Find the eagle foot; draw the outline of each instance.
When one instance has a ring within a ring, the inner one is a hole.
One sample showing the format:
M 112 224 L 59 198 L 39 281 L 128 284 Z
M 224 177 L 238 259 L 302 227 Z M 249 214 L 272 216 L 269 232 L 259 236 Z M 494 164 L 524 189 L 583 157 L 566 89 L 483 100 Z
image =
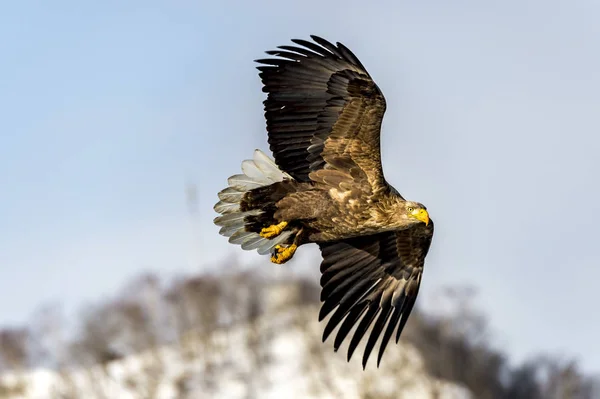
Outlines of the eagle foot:
M 282 264 L 286 262 L 292 258 L 297 248 L 297 244 L 292 244 L 286 247 L 281 245 L 276 245 L 273 250 L 271 258 L 271 262 L 278 264 Z
M 271 239 L 279 235 L 286 227 L 288 223 L 284 221 L 278 224 L 269 226 L 264 228 L 260 231 L 259 235 L 264 238 Z

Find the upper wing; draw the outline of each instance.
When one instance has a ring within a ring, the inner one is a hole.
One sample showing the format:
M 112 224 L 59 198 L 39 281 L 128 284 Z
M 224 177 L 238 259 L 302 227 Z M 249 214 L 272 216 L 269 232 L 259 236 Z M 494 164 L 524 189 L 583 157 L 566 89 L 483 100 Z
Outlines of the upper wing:
M 377 363 L 378 367 L 387 344 L 397 325 L 396 344 L 415 303 L 419 288 L 425 259 L 430 246 L 433 234 L 433 221 L 428 225 L 420 224 L 411 229 L 354 238 L 336 242 L 319 244 L 322 252 L 323 260 L 321 264 L 321 298 L 323 302 L 319 316 L 320 321 L 337 307 L 324 329 L 323 340 L 324 342 L 338 324 L 342 323 L 335 338 L 334 347 L 337 350 L 354 325 L 358 326 L 351 340 L 348 351 L 348 361 L 370 325 L 375 321 L 364 351 L 362 363 L 364 368 L 379 336 L 385 330 L 380 346 Z
M 386 188 L 381 166 L 380 147 L 380 127 L 386 107 L 384 96 L 356 56 L 342 44 L 334 45 L 316 36 L 311 36 L 316 43 L 303 40 L 292 40 L 300 46 L 280 46 L 278 50 L 266 52 L 280 58 L 256 60 L 263 65 L 258 67 L 267 97 L 264 102 L 270 148 L 278 165 L 298 181 L 310 181 L 309 173 L 326 168 L 346 172 L 345 165 L 358 166 L 367 178 L 372 190 Z

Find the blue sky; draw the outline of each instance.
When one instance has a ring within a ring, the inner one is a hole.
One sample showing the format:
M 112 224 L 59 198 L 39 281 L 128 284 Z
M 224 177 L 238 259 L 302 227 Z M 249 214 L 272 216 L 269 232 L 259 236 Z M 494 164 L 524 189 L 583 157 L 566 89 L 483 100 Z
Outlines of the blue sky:
M 0 324 L 27 321 L 36 307 L 48 301 L 59 301 L 71 309 L 115 292 L 129 277 L 149 268 L 166 275 L 212 267 L 217 260 L 232 256 L 255 267 L 272 267 L 266 259 L 228 244 L 212 223 L 216 194 L 256 147 L 267 151 L 260 85 L 252 60 L 263 56 L 265 50 L 314 33 L 349 46 L 364 63 L 387 97 L 382 154 L 386 176 L 406 197 L 425 203 L 436 222 L 436 234 L 423 282 L 421 303 L 433 309 L 438 288 L 450 284 L 473 284 L 479 292 L 477 305 L 489 315 L 496 340 L 517 359 L 544 350 L 577 356 L 589 370 L 600 371 L 598 302 L 600 273 L 596 226 L 600 223 L 599 153 L 600 105 L 600 5 L 591 1 L 509 0 L 488 5 L 474 0 L 413 2 L 385 1 L 365 7 L 361 1 L 305 1 L 296 6 L 281 2 L 207 2 L 181 1 L 9 2 L 0 11 L 0 188 Z M 318 249 L 309 245 L 287 267 L 317 275 Z M 188 213 L 183 189 L 191 182 L 200 186 L 197 214 Z

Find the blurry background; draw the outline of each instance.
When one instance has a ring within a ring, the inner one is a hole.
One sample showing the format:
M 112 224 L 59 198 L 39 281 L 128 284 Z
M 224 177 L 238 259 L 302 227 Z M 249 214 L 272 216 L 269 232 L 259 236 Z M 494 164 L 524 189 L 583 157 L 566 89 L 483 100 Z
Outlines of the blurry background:
M 272 48 L 312 34 L 344 43 L 357 54 L 385 94 L 388 106 L 384 121 L 382 154 L 386 178 L 408 198 L 425 203 L 436 222 L 436 233 L 426 269 L 412 330 L 478 319 L 476 333 L 459 330 L 462 341 L 496 353 L 492 380 L 503 386 L 484 394 L 467 378 L 474 378 L 464 361 L 447 372 L 425 367 L 432 376 L 459 381 L 478 397 L 519 397 L 507 390 L 515 374 L 549 392 L 546 375 L 575 375 L 591 398 L 591 379 L 600 372 L 599 255 L 595 252 L 600 211 L 599 167 L 600 89 L 600 3 L 587 0 L 508 0 L 491 4 L 472 0 L 412 2 L 311 1 L 300 2 L 106 1 L 97 3 L 24 1 L 0 5 L 0 327 L 0 353 L 0 368 L 7 370 L 93 364 L 179 340 L 183 333 L 209 322 L 194 321 L 181 328 L 165 320 L 175 312 L 163 303 L 161 316 L 146 314 L 149 301 L 138 285 L 155 287 L 156 303 L 167 301 L 184 281 L 211 280 L 193 292 L 219 299 L 209 290 L 225 285 L 226 278 L 241 279 L 252 296 L 251 282 L 302 281 L 318 291 L 319 252 L 315 245 L 304 248 L 283 268 L 269 264 L 268 259 L 228 244 L 212 223 L 216 194 L 257 147 L 268 151 L 262 107 L 263 94 L 253 61 Z M 169 327 L 138 348 L 116 339 L 101 347 L 102 356 L 75 345 L 92 336 L 110 337 L 109 332 L 89 333 L 90 323 L 119 313 L 109 304 L 144 303 L 141 319 Z M 408 338 L 432 364 L 440 363 L 441 350 L 426 351 L 432 344 Z M 308 295 L 298 302 L 313 307 L 309 319 L 316 322 L 318 297 Z M 224 326 L 236 319 L 218 306 L 216 325 Z M 333 356 L 330 342 L 314 346 L 318 352 Z M 59 326 L 62 338 L 47 344 L 48 334 Z M 451 375 L 461 368 L 469 377 Z M 316 343 L 323 325 L 315 325 Z M 483 367 L 479 358 L 471 367 Z

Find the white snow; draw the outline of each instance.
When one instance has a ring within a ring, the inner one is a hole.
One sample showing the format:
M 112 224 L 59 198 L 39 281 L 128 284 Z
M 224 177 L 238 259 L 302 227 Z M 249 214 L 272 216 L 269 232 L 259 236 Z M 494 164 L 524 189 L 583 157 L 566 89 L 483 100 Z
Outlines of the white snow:
M 422 398 L 465 399 L 472 397 L 467 389 L 429 376 L 425 371 L 420 354 L 411 345 L 389 343 L 379 370 L 373 357 L 364 372 L 361 365 L 362 345 L 358 348 L 351 362 L 345 362 L 347 346 L 342 346 L 337 353 L 333 351 L 331 339 L 324 343 L 320 340 L 324 323 L 317 323 L 318 308 L 314 305 L 294 308 L 273 305 L 279 296 L 280 288 L 267 295 L 272 306 L 265 314 L 252 323 L 219 330 L 206 336 L 191 332 L 172 344 L 162 346 L 100 366 L 59 371 L 41 369 L 0 375 L 0 399 L 97 398 L 122 399 L 157 398 L 163 399 L 188 398 L 273 398 L 334 398 L 357 399 L 366 397 L 418 399 Z

